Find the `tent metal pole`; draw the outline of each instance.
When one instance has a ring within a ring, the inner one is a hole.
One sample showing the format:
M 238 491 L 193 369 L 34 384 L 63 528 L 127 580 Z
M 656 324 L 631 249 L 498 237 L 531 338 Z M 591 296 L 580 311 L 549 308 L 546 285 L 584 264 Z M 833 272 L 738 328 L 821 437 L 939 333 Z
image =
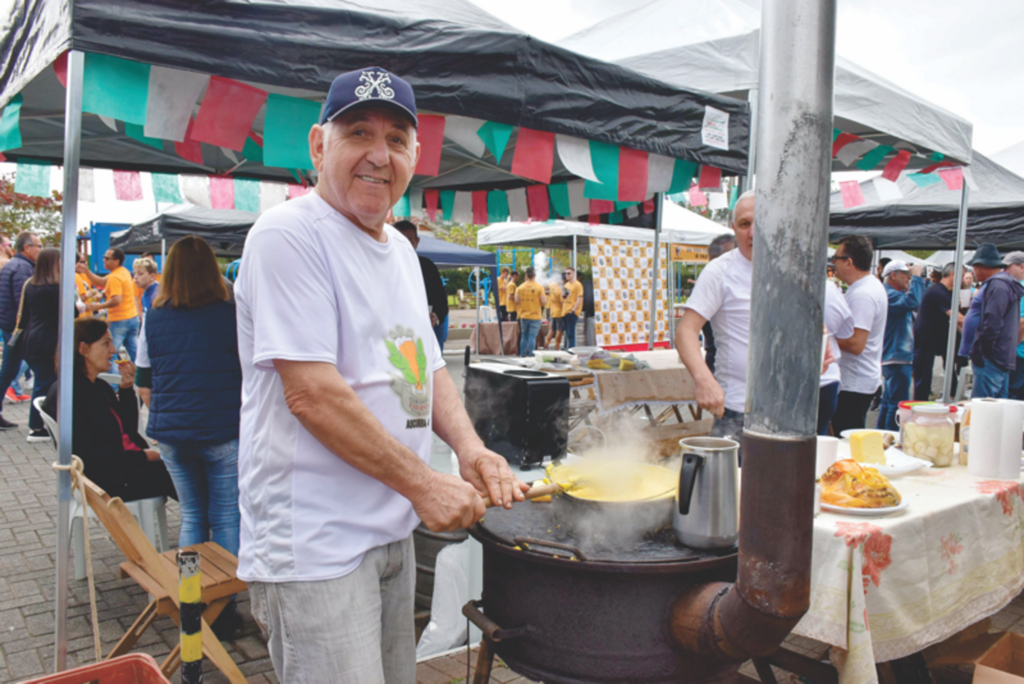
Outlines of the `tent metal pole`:
M 482 272 L 480 268 L 476 267 L 473 272 L 475 279 L 476 290 L 474 293 L 476 320 L 476 353 L 479 357 L 479 352 L 480 340 L 482 333 L 480 326 L 480 297 L 479 293 L 481 288 L 480 285 L 482 281 Z M 501 341 L 502 347 L 503 345 L 503 341 Z
M 668 244 L 667 249 L 668 255 L 666 284 L 668 296 L 668 307 L 666 312 L 667 328 L 670 345 L 674 348 L 674 309 L 675 287 L 675 263 L 672 259 L 671 255 L 672 247 Z
M 84 53 L 73 49 L 68 56 L 64 143 L 64 186 L 61 241 L 61 278 L 59 304 L 58 401 L 57 412 L 59 424 L 58 445 L 59 463 L 64 466 L 70 465 L 72 453 L 73 341 L 74 331 L 77 206 L 78 202 L 84 60 Z M 58 471 L 58 496 L 55 611 L 55 672 L 64 671 L 67 666 L 68 633 L 67 629 L 69 582 L 70 521 L 71 479 L 69 470 Z
M 571 263 L 574 273 L 577 269 L 577 237 L 574 232 L 573 237 L 572 246 Z
M 166 240 L 165 238 L 161 240 L 161 261 L 160 269 L 161 273 L 166 259 Z
M 657 324 L 658 278 L 660 266 L 659 251 L 662 222 L 664 197 L 662 193 L 655 193 L 654 201 L 655 205 L 654 222 L 654 250 L 652 276 L 652 285 L 650 314 L 648 324 L 648 350 L 653 350 L 655 341 Z
M 750 105 L 750 131 L 748 155 L 748 175 L 740 177 L 738 181 L 739 189 L 737 194 L 741 195 L 752 188 L 756 157 L 756 137 L 758 114 L 758 87 L 753 87 L 748 92 L 748 101 Z
M 957 245 L 954 260 L 954 278 L 951 295 L 950 323 L 947 339 L 942 401 L 947 404 L 952 403 L 952 386 L 955 369 L 956 351 L 955 347 L 957 328 L 956 323 L 959 310 L 960 293 L 962 282 L 964 255 L 968 216 L 969 186 L 965 180 L 962 185 L 961 201 L 958 226 Z

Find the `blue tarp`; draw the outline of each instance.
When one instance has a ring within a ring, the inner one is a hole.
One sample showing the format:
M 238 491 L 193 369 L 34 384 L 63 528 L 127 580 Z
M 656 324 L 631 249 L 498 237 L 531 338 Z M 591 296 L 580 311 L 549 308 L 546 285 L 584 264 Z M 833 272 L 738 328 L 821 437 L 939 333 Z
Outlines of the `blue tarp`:
M 495 253 L 485 251 L 452 243 L 421 235 L 417 253 L 430 259 L 440 268 L 468 266 L 495 267 L 497 262 Z

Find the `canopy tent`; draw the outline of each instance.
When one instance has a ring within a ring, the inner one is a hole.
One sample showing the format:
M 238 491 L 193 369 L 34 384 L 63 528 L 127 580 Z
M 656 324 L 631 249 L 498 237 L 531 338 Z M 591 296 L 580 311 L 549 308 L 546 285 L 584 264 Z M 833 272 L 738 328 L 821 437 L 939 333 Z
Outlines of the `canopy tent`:
M 555 220 L 537 223 L 522 223 L 510 222 L 495 224 L 479 231 L 477 235 L 477 246 L 512 246 L 532 248 L 560 249 L 573 250 L 574 243 L 578 252 L 589 252 L 589 238 L 654 241 L 654 231 L 649 229 L 600 224 L 594 225 L 572 221 Z M 730 231 L 693 231 L 663 227 L 659 237 L 662 243 L 697 245 L 708 245 L 716 236 Z
M 662 83 L 624 68 L 579 55 L 535 39 L 489 15 L 465 0 L 381 0 L 371 8 L 351 0 L 300 3 L 272 0 L 256 4 L 234 0 L 216 4 L 189 5 L 167 0 L 77 0 L 72 8 L 60 0 L 14 0 L 7 32 L 0 36 L 0 107 L 20 92 L 24 98 L 21 114 L 22 147 L 3 151 L 11 160 L 26 157 L 60 164 L 63 158 L 64 89 L 50 66 L 73 42 L 75 50 L 119 57 L 136 62 L 236 79 L 273 93 L 322 101 L 335 74 L 375 64 L 400 74 L 414 86 L 420 112 L 438 112 L 572 136 L 719 167 L 728 173 L 745 173 L 749 135 L 749 108 L 746 103 Z M 133 139 L 120 121 L 114 132 L 95 115 L 82 118 L 82 166 L 174 173 L 231 173 L 246 177 L 287 181 L 291 170 L 263 165 L 260 159 L 203 143 L 201 164 L 181 158 L 169 141 Z M 514 132 L 499 164 L 446 138 L 437 176 L 416 176 L 413 186 L 487 188 L 525 185 L 525 179 L 511 174 L 512 153 L 519 134 Z M 701 133 L 706 106 L 729 113 L 727 149 L 703 144 Z M 572 178 L 555 154 L 552 182 Z M 262 137 L 265 121 L 262 109 L 254 121 L 253 131 Z
M 130 254 L 147 252 L 157 254 L 184 236 L 197 235 L 209 242 L 219 256 L 237 257 L 241 255 L 247 233 L 258 218 L 258 214 L 234 210 L 218 210 L 188 205 L 179 205 L 170 208 L 121 232 L 112 234 L 110 247 L 117 247 Z M 494 267 L 496 263 L 496 254 L 421 235 L 417 253 L 429 258 L 439 267 L 452 267 L 471 266 Z
M 901 260 L 910 265 L 920 265 L 935 268 L 940 268 L 947 262 L 937 262 L 930 259 L 921 259 L 901 250 L 880 250 L 878 254 L 879 259 L 887 258 L 891 260 Z
M 600 57 L 664 81 L 746 99 L 758 88 L 760 49 L 760 11 L 739 0 L 655 0 L 598 23 L 559 41 L 559 45 L 582 54 Z M 971 163 L 972 124 L 837 55 L 835 79 L 834 128 L 878 144 L 922 153 L 911 157 L 910 168 L 921 168 L 931 165 L 930 156 L 934 151 L 963 163 Z M 834 170 L 846 170 L 839 160 L 833 160 Z
M 148 98 L 174 95 L 188 123 L 198 101 L 206 102 L 202 90 L 151 88 L 155 69 L 163 84 L 201 81 L 207 94 L 217 76 L 234 89 L 254 88 L 310 115 L 338 72 L 378 65 L 407 77 L 415 88 L 421 112 L 468 117 L 487 129 L 492 157 L 449 139 L 439 144 L 437 168 L 413 178 L 413 186 L 502 189 L 537 184 L 539 179 L 512 174 L 508 143 L 518 147 L 523 130 L 571 136 L 614 159 L 615 191 L 625 170 L 647 160 L 644 170 L 669 168 L 668 177 L 685 176 L 687 186 L 698 163 L 731 174 L 746 174 L 750 133 L 749 104 L 675 86 L 533 39 L 462 0 L 380 0 L 371 7 L 357 0 L 264 0 L 258 3 L 237 0 L 200 4 L 160 0 L 11 0 L 0 36 L 0 98 L 6 131 L 16 121 L 18 146 L 6 136 L 4 155 L 20 163 L 34 160 L 63 166 L 65 177 L 59 368 L 72 367 L 73 270 L 80 166 L 166 173 L 183 173 L 266 180 L 312 179 L 307 164 L 263 165 L 274 128 L 266 126 L 269 108 L 259 107 L 241 137 L 256 144 L 256 152 L 193 139 L 187 131 L 174 141 L 146 136 L 150 110 L 168 116 L 166 106 L 150 107 Z M 59 475 L 56 669 L 66 667 L 67 569 L 70 477 L 66 470 Z M 130 116 L 81 114 L 98 92 L 86 58 L 115 66 L 113 87 L 99 92 L 104 103 L 122 106 L 128 94 L 148 93 Z M 59 463 L 70 466 L 72 422 L 69 417 L 60 424 Z M 58 413 L 71 416 L 71 382 L 60 382 Z M 548 183 L 574 178 L 556 156 Z M 622 149 L 636 150 L 629 165 L 617 166 Z M 713 113 L 719 126 L 709 138 L 705 118 Z M 448 121 L 443 116 L 434 120 L 435 139 Z M 229 120 L 212 114 L 214 130 Z M 231 109 L 234 103 L 223 97 L 219 105 Z M 675 175 L 681 159 L 691 164 Z M 595 185 L 610 187 L 607 175 Z M 278 149 L 302 149 L 300 143 Z
M 110 246 L 131 254 L 149 253 L 159 254 L 179 239 L 188 235 L 198 235 L 211 244 L 218 256 L 240 257 L 247 232 L 258 218 L 258 214 L 236 210 L 210 209 L 189 205 L 176 205 L 144 221 L 132 225 L 129 229 L 111 235 Z
M 1012 146 L 992 155 L 991 159 L 1019 176 L 1024 177 L 1024 140 Z
M 943 266 L 954 261 L 956 255 L 953 250 L 940 250 L 930 254 L 927 261 Z M 974 254 L 974 250 L 968 250 L 964 252 L 964 264 L 970 261 Z
M 904 171 L 896 182 L 902 198 L 884 201 L 879 198 L 874 179 L 859 183 L 866 204 L 844 209 L 841 191 L 834 191 L 831 196 L 830 241 L 834 242 L 848 235 L 863 235 L 872 239 L 878 248 L 907 249 L 931 249 L 952 248 L 956 246 L 961 193 L 959 189 L 951 191 L 943 181 L 919 188 Z M 1024 180 L 976 151 L 970 174 L 976 187 L 971 187 L 966 237 L 969 244 L 975 246 L 983 242 L 992 242 L 1004 250 L 1024 248 Z
M 663 203 L 664 213 L 662 221 L 662 233 L 669 242 L 687 244 L 705 245 L 719 235 L 728 233 L 732 233 L 731 229 L 703 216 L 666 198 Z M 692 234 L 694 242 L 687 242 L 687 233 Z

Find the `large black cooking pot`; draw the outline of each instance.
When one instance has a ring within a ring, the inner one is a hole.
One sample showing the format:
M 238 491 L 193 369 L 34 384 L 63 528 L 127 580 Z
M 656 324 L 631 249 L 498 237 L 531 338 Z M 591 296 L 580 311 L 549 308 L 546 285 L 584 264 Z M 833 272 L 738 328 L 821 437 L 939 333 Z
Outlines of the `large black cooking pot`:
M 513 670 L 529 678 L 552 684 L 709 681 L 737 667 L 680 652 L 671 642 L 668 630 L 670 608 L 682 589 L 699 583 L 734 580 L 736 569 L 735 549 L 717 553 L 688 549 L 679 545 L 670 529 L 646 537 L 628 551 L 587 544 L 554 523 L 552 504 L 526 504 L 491 512 L 470 533 L 482 543 L 484 551 L 482 614 L 476 621 L 500 629 L 495 651 Z

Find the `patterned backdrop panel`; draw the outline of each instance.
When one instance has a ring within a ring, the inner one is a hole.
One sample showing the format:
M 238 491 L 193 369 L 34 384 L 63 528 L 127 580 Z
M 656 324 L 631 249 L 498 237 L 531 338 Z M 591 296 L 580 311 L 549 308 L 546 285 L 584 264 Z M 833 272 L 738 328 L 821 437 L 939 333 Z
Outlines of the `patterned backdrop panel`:
M 590 241 L 595 309 L 595 325 L 597 344 L 603 347 L 613 347 L 636 344 L 646 344 L 651 323 L 651 286 L 654 250 L 652 242 L 591 237 Z M 656 312 L 654 319 L 655 341 L 667 341 L 667 321 L 666 248 L 661 244 L 660 253 Z

